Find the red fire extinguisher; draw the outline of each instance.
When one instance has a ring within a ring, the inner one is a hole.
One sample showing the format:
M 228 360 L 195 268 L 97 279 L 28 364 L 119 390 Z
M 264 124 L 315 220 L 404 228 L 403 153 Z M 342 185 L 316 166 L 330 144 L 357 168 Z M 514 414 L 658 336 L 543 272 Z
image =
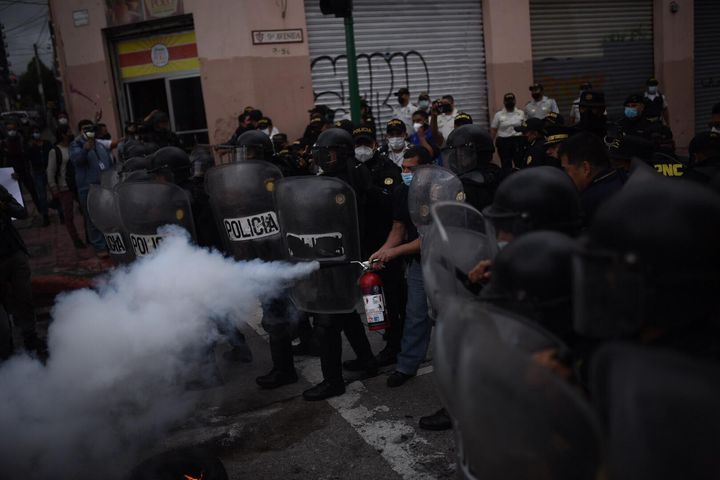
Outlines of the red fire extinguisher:
M 359 278 L 359 285 L 362 293 L 366 319 L 369 330 L 373 331 L 387 328 L 388 324 L 386 305 L 381 277 L 376 273 L 371 271 L 367 271 Z

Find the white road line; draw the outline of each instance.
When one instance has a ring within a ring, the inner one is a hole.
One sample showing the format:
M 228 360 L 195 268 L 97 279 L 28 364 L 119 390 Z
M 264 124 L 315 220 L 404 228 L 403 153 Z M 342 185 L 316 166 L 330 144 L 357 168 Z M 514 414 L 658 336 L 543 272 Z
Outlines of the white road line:
M 347 391 L 344 395 L 328 399 L 327 403 L 335 409 L 344 420 L 348 422 L 363 440 L 380 454 L 395 472 L 405 480 L 433 480 L 435 476 L 416 469 L 416 465 L 421 465 L 431 457 L 420 455 L 414 451 L 417 446 L 429 444 L 427 440 L 418 434 L 415 428 L 403 421 L 395 420 L 375 420 L 374 415 L 390 411 L 388 406 L 378 406 L 371 410 L 360 403 L 362 394 L 368 391 L 366 387 L 360 380 L 347 385 Z M 305 358 L 294 362 L 302 377 L 312 384 L 320 383 L 323 378 L 318 358 Z M 267 340 L 267 333 L 261 326 L 262 311 L 259 311 L 249 324 L 259 335 Z M 417 375 L 421 376 L 433 372 L 433 366 L 427 366 L 418 370 Z

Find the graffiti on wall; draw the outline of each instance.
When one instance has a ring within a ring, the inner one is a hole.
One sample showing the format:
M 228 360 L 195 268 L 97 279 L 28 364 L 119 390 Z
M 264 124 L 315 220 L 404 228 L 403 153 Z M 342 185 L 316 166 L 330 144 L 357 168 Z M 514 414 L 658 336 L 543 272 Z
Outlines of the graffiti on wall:
M 392 114 L 392 108 L 396 103 L 394 94 L 399 88 L 409 87 L 412 92 L 430 91 L 430 73 L 427 63 L 421 53 L 414 50 L 404 52 L 385 52 L 363 53 L 357 55 L 358 72 L 360 96 L 369 103 L 378 126 L 389 120 Z M 313 83 L 324 86 L 314 90 L 315 104 L 326 104 L 336 112 L 336 118 L 349 115 L 349 93 L 347 73 L 347 57 L 343 54 L 334 57 L 326 55 L 315 58 L 311 63 L 311 69 L 314 78 L 327 77 Z

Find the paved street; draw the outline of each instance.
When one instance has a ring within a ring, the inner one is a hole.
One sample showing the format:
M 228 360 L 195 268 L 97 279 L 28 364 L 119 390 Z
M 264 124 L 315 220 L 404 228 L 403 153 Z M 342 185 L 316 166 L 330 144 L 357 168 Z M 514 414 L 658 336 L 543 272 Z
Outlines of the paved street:
M 255 376 L 268 372 L 271 364 L 265 335 L 256 317 L 255 324 L 243 329 L 254 356 L 254 361 L 249 364 L 225 362 L 220 354 L 227 346 L 220 346 L 216 354 L 226 385 L 198 393 L 199 405 L 193 418 L 168 438 L 159 449 L 202 444 L 207 445 L 222 458 L 231 478 L 352 479 L 382 478 L 387 479 L 431 479 L 454 478 L 454 448 L 452 432 L 426 432 L 416 428 L 419 417 L 435 410 L 439 405 L 431 367 L 426 365 L 419 376 L 400 388 L 390 389 L 385 385 L 386 375 L 392 371 L 390 366 L 378 377 L 350 383 L 346 395 L 321 402 L 305 402 L 301 396 L 302 391 L 321 379 L 319 358 L 301 357 L 297 363 L 301 379 L 299 383 L 271 391 L 260 390 L 254 383 Z M 371 333 L 371 341 L 376 352 L 383 347 L 380 334 Z

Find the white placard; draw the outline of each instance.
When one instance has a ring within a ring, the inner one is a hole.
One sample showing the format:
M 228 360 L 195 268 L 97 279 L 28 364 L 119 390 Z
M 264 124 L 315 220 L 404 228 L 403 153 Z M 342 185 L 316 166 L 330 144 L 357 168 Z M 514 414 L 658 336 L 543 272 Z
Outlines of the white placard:
M 24 206 L 24 204 L 19 185 L 18 181 L 12 178 L 13 168 L 0 168 L 0 183 L 20 204 Z

